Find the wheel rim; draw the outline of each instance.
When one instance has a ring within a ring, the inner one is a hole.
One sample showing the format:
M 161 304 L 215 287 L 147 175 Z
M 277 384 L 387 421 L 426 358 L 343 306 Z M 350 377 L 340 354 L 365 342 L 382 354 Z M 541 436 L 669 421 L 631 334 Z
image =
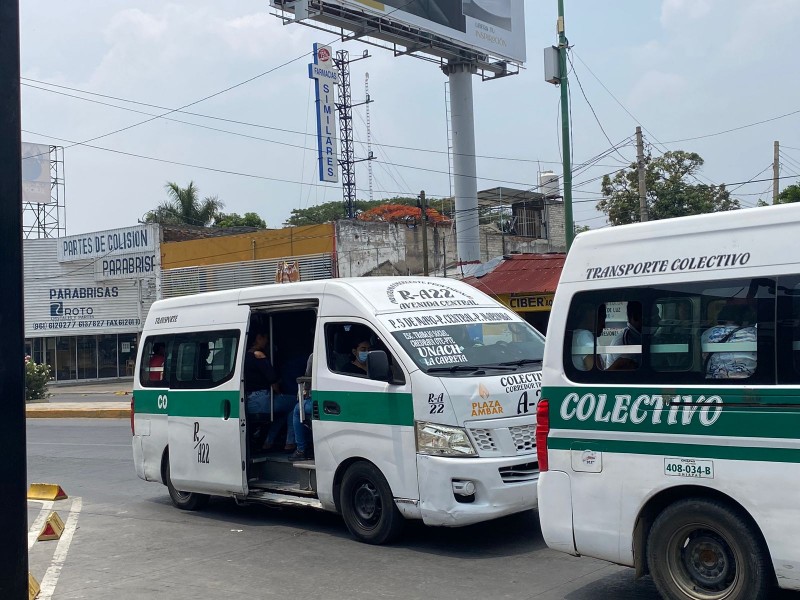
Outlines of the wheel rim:
M 667 557 L 669 571 L 674 582 L 687 596 L 705 600 L 723 600 L 730 597 L 736 590 L 740 582 L 740 568 L 742 564 L 742 558 L 736 546 L 732 546 L 721 532 L 703 525 L 693 524 L 683 527 L 674 533 L 669 542 Z
M 382 503 L 380 493 L 374 483 L 370 480 L 362 479 L 356 485 L 353 494 L 353 503 L 354 513 L 359 525 L 366 529 L 374 529 L 378 524 L 382 515 Z

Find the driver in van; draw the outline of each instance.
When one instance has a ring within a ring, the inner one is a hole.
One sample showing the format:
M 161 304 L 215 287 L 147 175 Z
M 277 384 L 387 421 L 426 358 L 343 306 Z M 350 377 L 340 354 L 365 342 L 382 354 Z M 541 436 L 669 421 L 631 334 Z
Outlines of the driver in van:
M 367 367 L 366 363 L 368 354 L 371 348 L 371 343 L 368 335 L 364 334 L 356 337 L 357 341 L 351 351 L 353 358 L 351 361 L 344 365 L 341 372 L 354 375 L 363 376 L 367 376 Z

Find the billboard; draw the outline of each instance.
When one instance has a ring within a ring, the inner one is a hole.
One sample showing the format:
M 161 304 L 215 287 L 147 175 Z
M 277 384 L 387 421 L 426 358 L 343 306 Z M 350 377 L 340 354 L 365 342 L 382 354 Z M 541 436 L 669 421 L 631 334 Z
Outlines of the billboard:
M 524 0 L 322 0 L 323 10 L 328 7 L 339 7 L 347 11 L 355 11 L 385 19 L 402 26 L 409 27 L 447 39 L 460 47 L 523 64 L 526 58 L 524 15 Z M 272 6 L 292 11 L 296 3 L 285 0 L 271 0 Z M 354 25 L 356 31 L 363 31 L 364 26 L 355 19 L 349 19 Z M 383 31 L 369 31 L 370 36 L 381 39 Z M 313 9 L 309 7 L 312 17 L 325 21 L 325 16 L 315 17 Z M 399 34 L 396 30 L 390 36 L 394 42 Z M 417 38 L 409 37 L 409 41 L 417 42 Z
M 50 145 L 26 143 L 22 142 L 22 201 L 34 204 L 47 204 L 51 203 Z

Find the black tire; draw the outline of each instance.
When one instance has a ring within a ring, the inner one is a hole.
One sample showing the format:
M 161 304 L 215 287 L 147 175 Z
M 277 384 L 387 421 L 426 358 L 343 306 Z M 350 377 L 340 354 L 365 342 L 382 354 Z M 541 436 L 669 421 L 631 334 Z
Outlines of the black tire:
M 174 505 L 181 510 L 193 511 L 200 510 L 206 506 L 210 499 L 210 495 L 188 492 L 184 492 L 176 489 L 172 483 L 170 473 L 169 455 L 167 453 L 165 459 L 163 478 L 166 485 L 171 499 Z
M 666 507 L 656 519 L 648 536 L 647 551 L 649 569 L 659 593 L 667 600 L 762 600 L 769 596 L 774 578 L 769 558 L 760 534 L 745 516 L 735 509 L 721 502 L 699 498 L 682 500 Z
M 398 537 L 404 525 L 404 519 L 396 507 L 390 487 L 381 472 L 371 463 L 361 461 L 350 466 L 343 477 L 340 494 L 340 505 L 343 517 L 349 531 L 359 541 L 376 545 L 388 543 Z

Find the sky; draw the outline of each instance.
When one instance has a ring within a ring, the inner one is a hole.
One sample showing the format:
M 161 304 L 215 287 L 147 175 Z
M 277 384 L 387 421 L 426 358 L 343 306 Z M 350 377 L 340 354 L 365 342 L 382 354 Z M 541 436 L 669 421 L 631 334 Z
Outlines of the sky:
M 63 146 L 67 235 L 131 226 L 166 198 L 165 183 L 196 184 L 202 196 L 217 196 L 231 213 L 257 212 L 272 227 L 280 227 L 293 210 L 343 198 L 341 185 L 318 182 L 313 88 L 307 69 L 313 42 L 329 43 L 358 57 L 368 48 L 371 58 L 351 64 L 352 102 L 363 102 L 365 74 L 369 72 L 373 199 L 416 195 L 423 189 L 429 198 L 451 196 L 444 75 L 436 64 L 353 41 L 342 43 L 335 35 L 298 24 L 283 25 L 265 0 L 112 0 L 21 0 L 22 141 Z M 773 142 L 781 141 L 781 188 L 800 180 L 800 81 L 797 77 L 796 31 L 800 28 L 800 1 L 786 0 L 565 0 L 566 30 L 573 53 L 570 77 L 573 161 L 576 166 L 606 154 L 574 175 L 574 212 L 577 225 L 606 226 L 605 216 L 594 208 L 600 197 L 600 177 L 635 161 L 634 131 L 641 124 L 648 149 L 656 156 L 669 149 L 697 152 L 706 161 L 698 180 L 707 183 L 727 183 L 744 207 L 771 197 Z M 527 61 L 520 74 L 492 81 L 473 78 L 478 190 L 501 185 L 521 189 L 534 188 L 540 171 L 561 171 L 559 88 L 543 80 L 543 48 L 556 43 L 557 0 L 525 0 Z M 366 157 L 366 112 L 364 106 L 354 108 L 355 158 Z M 355 173 L 359 199 L 370 199 L 368 162 L 360 162 Z M 152 118 L 188 105 L 185 112 Z

